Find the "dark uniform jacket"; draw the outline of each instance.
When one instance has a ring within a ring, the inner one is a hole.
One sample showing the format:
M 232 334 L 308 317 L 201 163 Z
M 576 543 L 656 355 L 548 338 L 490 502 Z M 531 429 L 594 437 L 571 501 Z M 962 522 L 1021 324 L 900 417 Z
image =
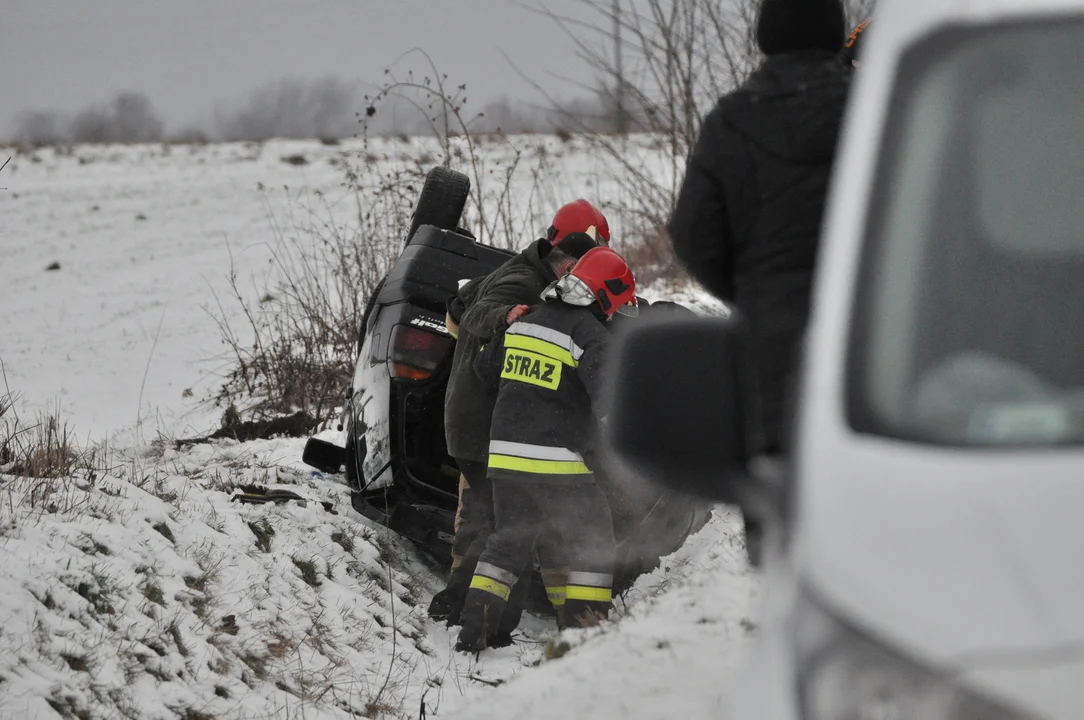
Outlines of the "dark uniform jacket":
M 541 302 L 540 293 L 558 278 L 544 258 L 550 246 L 545 240 L 538 240 L 493 272 L 464 286 L 449 306 L 450 314 L 459 327 L 453 362 L 445 399 L 445 434 L 449 453 L 452 457 L 478 462 L 486 462 L 490 437 L 490 421 L 496 396 L 495 390 L 485 385 L 474 373 L 473 364 L 482 345 L 507 326 L 506 316 L 513 307 L 520 304 L 535 305 Z
M 572 306 L 558 301 L 549 301 L 536 308 L 489 343 L 475 363 L 481 384 L 500 387 L 492 418 L 489 451 L 489 474 L 491 478 L 505 477 L 544 480 L 548 482 L 576 482 L 591 474 L 582 456 L 592 449 L 598 426 L 595 409 L 602 406 L 605 388 L 602 366 L 613 338 L 597 316 L 588 308 Z
M 810 296 L 825 201 L 851 75 L 832 52 L 806 51 L 769 57 L 741 88 L 722 98 L 703 122 L 668 229 L 677 255 L 697 280 L 719 297 L 734 304 L 748 321 L 766 451 L 776 451 L 782 442 L 786 401 L 809 312 Z

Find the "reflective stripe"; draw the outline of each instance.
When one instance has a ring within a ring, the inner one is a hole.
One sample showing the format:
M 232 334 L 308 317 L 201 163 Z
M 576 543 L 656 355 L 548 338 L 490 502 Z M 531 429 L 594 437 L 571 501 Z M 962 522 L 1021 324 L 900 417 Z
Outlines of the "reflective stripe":
M 609 602 L 612 600 L 611 588 L 589 587 L 569 584 L 567 587 L 567 601 Z
M 487 592 L 507 601 L 510 595 L 511 589 L 509 586 L 487 577 L 479 575 L 474 575 L 469 588 Z
M 478 562 L 476 566 L 475 574 L 484 576 L 502 583 L 508 586 L 514 585 L 518 578 L 512 573 L 504 570 L 491 564 L 483 562 Z
M 591 472 L 582 461 L 559 461 L 539 460 L 506 455 L 490 454 L 488 464 L 489 469 L 499 469 L 545 475 L 578 475 L 591 474 Z
M 604 587 L 611 587 L 613 583 L 613 578 L 612 574 L 590 572 L 570 571 L 568 575 L 567 583 L 570 585 L 574 584 L 583 586 Z
M 583 458 L 580 454 L 565 448 L 527 444 L 507 441 L 493 440 L 488 447 L 491 454 L 507 455 L 540 460 L 548 460 L 578 462 L 582 462 Z
M 578 363 L 567 349 L 559 345 L 543 340 L 527 336 L 517 336 L 507 335 L 504 339 L 504 345 L 506 349 L 529 351 L 552 359 L 565 365 L 575 367 Z
M 547 586 L 546 588 L 548 599 L 554 607 L 559 607 L 564 605 L 566 600 L 567 590 L 565 586 L 555 587 L 551 587 Z
M 568 352 L 574 362 L 568 364 L 577 364 L 585 351 L 574 342 L 571 336 L 551 328 L 524 321 L 520 321 L 510 325 L 506 333 L 506 343 L 509 336 L 521 335 L 546 341 Z

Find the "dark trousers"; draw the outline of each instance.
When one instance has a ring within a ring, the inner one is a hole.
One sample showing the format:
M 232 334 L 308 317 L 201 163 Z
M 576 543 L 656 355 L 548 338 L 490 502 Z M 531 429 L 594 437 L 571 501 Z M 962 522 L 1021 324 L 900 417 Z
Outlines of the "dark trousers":
M 592 476 L 588 475 L 574 483 L 556 482 L 551 480 L 491 478 L 494 503 L 494 528 L 478 561 L 464 607 L 459 647 L 463 649 L 481 649 L 503 623 L 502 616 L 516 582 L 532 565 L 536 542 L 541 538 L 560 539 L 559 548 L 546 548 L 552 564 L 563 558 L 568 568 L 564 620 L 567 625 L 590 625 L 607 616 L 611 601 L 615 544 L 610 510 L 604 495 Z

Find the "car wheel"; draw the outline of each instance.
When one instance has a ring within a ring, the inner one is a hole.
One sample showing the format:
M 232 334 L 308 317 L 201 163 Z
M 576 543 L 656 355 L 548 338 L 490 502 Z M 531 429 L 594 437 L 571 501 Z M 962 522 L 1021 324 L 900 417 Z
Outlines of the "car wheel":
M 470 179 L 466 175 L 442 166 L 435 166 L 427 174 L 415 208 L 407 238 L 408 243 L 421 225 L 431 225 L 441 229 L 453 231 L 457 228 L 470 192 Z

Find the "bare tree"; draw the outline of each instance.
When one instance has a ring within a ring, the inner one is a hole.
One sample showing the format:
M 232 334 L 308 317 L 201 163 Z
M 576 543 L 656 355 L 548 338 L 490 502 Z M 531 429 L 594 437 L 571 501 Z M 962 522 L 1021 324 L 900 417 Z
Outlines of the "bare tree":
M 125 92 L 117 95 L 109 105 L 94 104 L 79 112 L 73 119 L 68 129 L 68 136 L 73 142 L 92 143 L 140 143 L 161 141 L 164 133 L 164 124 L 154 110 L 148 98 L 141 93 Z
M 594 87 L 582 85 L 583 90 L 594 90 L 603 118 L 567 113 L 563 114 L 571 129 L 581 132 L 609 162 L 626 193 L 619 206 L 631 232 L 645 241 L 653 261 L 660 266 L 671 266 L 668 245 L 657 239 L 676 202 L 685 163 L 697 138 L 702 119 L 721 96 L 738 87 L 763 60 L 755 39 L 760 0 L 577 0 L 590 19 L 578 19 L 537 6 L 533 7 L 564 30 L 576 52 L 594 71 Z M 649 133 L 662 144 L 669 167 L 662 175 L 623 139 L 624 132 Z M 871 13 L 876 0 L 844 0 L 850 18 L 855 22 Z
M 112 104 L 112 114 L 116 139 L 121 142 L 136 143 L 157 142 L 162 140 L 165 126 L 154 110 L 148 98 L 144 94 L 128 92 L 117 95 Z
M 112 129 L 112 119 L 107 109 L 100 105 L 94 105 L 85 108 L 75 115 L 69 126 L 68 135 L 73 142 L 82 143 L 107 143 L 114 142 L 115 138 Z
M 16 128 L 13 138 L 15 142 L 33 145 L 55 145 L 61 143 L 64 139 L 63 121 L 58 112 L 51 110 L 34 110 L 21 113 L 16 120 Z

